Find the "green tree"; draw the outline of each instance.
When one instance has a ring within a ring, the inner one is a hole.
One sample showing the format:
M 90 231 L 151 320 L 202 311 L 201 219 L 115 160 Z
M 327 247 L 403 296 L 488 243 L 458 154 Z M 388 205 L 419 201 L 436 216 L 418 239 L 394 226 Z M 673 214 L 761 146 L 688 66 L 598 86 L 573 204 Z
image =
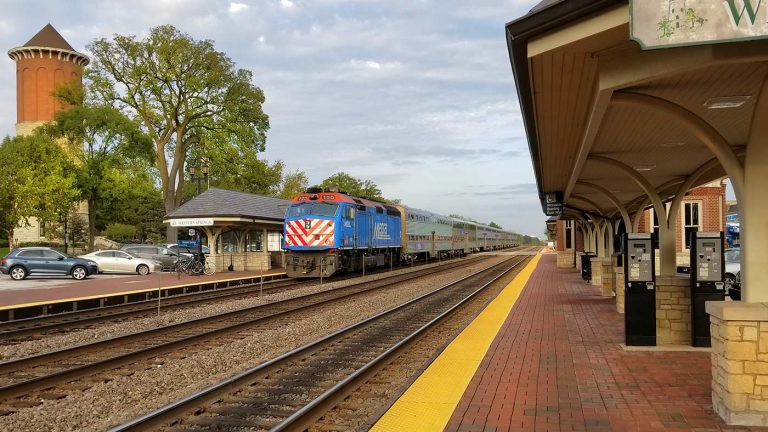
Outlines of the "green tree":
M 487 225 L 490 227 L 498 229 L 504 229 L 500 225 L 492 221 Z
M 144 157 L 151 153 L 152 143 L 136 124 L 117 110 L 109 106 L 97 105 L 85 100 L 84 91 L 81 86 L 63 86 L 54 92 L 60 101 L 71 106 L 68 110 L 58 112 L 55 117 L 55 121 L 41 128 L 39 133 L 46 133 L 56 138 L 64 138 L 66 144 L 71 148 L 70 152 L 77 161 L 76 165 L 77 184 L 82 198 L 86 200 L 89 208 L 88 231 L 88 250 L 92 252 L 97 231 L 96 215 L 101 205 L 101 197 L 106 186 L 105 175 L 107 171 L 122 164 L 126 159 Z
M 72 162 L 62 146 L 45 134 L 37 133 L 29 136 L 6 137 L 0 145 L 0 164 L 3 168 L 0 172 L 0 227 L 5 233 L 12 248 L 16 244 L 13 233 L 17 227 L 29 226 L 30 218 L 37 218 L 40 224 L 48 222 L 60 222 L 70 213 L 79 197 Z
M 207 162 L 209 169 L 209 174 L 208 182 L 210 186 L 263 195 L 275 195 L 279 193 L 284 167 L 283 162 L 277 161 L 271 164 L 265 160 L 259 159 L 256 151 L 252 149 L 245 149 L 237 146 L 219 147 L 208 146 L 192 153 L 188 163 L 188 167 L 199 167 Z M 195 195 L 196 185 L 190 181 L 184 191 L 183 201 L 190 199 Z
M 121 223 L 136 227 L 139 241 L 143 242 L 151 236 L 156 237 L 166 229 L 162 221 L 165 214 L 161 192 L 156 186 L 157 181 L 152 169 L 146 162 L 138 160 L 117 168 L 112 169 L 107 172 L 102 193 L 102 204 L 96 214 L 97 229 L 103 230 L 111 223 Z
M 268 117 L 262 110 L 264 95 L 261 89 L 253 84 L 251 71 L 236 68 L 232 60 L 223 53 L 215 50 L 213 42 L 209 40 L 197 40 L 169 25 L 152 28 L 147 37 L 139 40 L 134 36 L 115 35 L 112 39 L 99 39 L 88 45 L 93 64 L 87 75 L 96 94 L 132 118 L 151 138 L 154 144 L 155 164 L 159 174 L 166 213 L 180 206 L 185 183 L 185 164 L 188 154 L 194 147 L 205 146 L 226 148 L 232 146 L 255 151 L 263 151 L 269 126 Z M 167 227 L 168 241 L 175 241 L 177 235 L 175 228 Z
M 291 199 L 307 190 L 308 184 L 308 179 L 306 174 L 302 171 L 297 170 L 287 174 L 283 178 L 280 192 L 277 196 L 284 199 Z
M 345 192 L 351 195 L 379 201 L 388 201 L 382 196 L 382 192 L 375 183 L 370 180 L 363 180 L 355 178 L 344 172 L 339 172 L 325 179 L 319 186 L 322 188 L 335 188 L 340 191 Z
M 123 243 L 127 243 L 134 239 L 137 231 L 135 226 L 119 223 L 110 223 L 106 228 L 105 232 L 105 236 L 110 239 Z

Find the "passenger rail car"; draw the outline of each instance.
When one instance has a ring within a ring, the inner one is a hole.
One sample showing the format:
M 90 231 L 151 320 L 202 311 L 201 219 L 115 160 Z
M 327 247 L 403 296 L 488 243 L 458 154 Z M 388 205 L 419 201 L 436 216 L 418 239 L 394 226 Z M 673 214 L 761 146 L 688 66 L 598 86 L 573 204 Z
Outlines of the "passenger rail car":
M 293 199 L 287 211 L 284 226 L 285 271 L 289 277 L 326 277 L 338 272 L 355 271 L 366 268 L 424 260 L 461 256 L 470 253 L 517 246 L 519 242 L 516 234 L 473 222 L 450 218 L 427 211 L 403 206 L 391 206 L 378 202 L 350 196 L 344 193 L 310 191 Z

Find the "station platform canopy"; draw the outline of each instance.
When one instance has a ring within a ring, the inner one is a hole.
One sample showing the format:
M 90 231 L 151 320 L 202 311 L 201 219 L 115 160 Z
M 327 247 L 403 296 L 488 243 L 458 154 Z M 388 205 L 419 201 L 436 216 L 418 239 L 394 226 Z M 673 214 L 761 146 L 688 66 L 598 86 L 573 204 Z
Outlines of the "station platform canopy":
M 548 192 L 568 209 L 620 217 L 620 206 L 630 213 L 653 204 L 646 189 L 651 188 L 663 202 L 672 199 L 684 185 L 686 190 L 729 175 L 739 195 L 743 176 L 740 170 L 755 120 L 757 103 L 768 72 L 768 40 L 715 40 L 683 38 L 685 32 L 717 37 L 717 26 L 729 26 L 725 1 L 689 1 L 687 5 L 712 3 L 711 8 L 674 11 L 675 3 L 684 6 L 685 2 L 653 0 L 633 3 L 635 14 L 627 0 L 545 0 L 521 18 L 507 24 L 507 41 L 541 199 L 544 206 Z M 659 17 L 642 16 L 639 4 L 652 4 Z M 742 10 L 741 27 L 746 27 L 747 13 Z
M 212 256 L 219 268 L 229 267 L 238 270 L 268 269 L 282 266 L 282 235 L 284 216 L 290 201 L 277 198 L 217 188 L 210 188 L 165 216 L 164 222 L 180 229 L 193 228 L 203 231 L 207 237 Z

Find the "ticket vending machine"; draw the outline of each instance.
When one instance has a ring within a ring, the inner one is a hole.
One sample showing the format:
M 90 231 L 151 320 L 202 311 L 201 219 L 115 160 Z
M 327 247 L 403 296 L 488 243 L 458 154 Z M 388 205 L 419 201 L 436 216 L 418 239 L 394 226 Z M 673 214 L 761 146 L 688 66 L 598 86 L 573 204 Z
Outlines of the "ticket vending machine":
M 626 285 L 625 290 L 625 341 L 627 346 L 656 346 L 655 260 L 652 233 L 624 233 L 624 272 Z
M 724 301 L 725 297 L 724 274 L 724 241 L 722 232 L 693 232 L 690 239 L 691 262 L 692 328 L 692 344 L 696 347 L 711 347 L 710 330 L 710 320 L 705 308 L 705 301 Z

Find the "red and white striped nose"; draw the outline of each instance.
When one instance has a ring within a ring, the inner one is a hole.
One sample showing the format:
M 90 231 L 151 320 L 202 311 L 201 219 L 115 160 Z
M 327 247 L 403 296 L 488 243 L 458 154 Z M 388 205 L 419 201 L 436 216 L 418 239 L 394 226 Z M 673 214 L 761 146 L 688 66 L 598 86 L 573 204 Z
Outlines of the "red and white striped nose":
M 334 221 L 311 218 L 305 218 L 286 222 L 286 235 L 287 233 L 286 244 L 289 246 L 307 246 L 311 247 L 320 246 L 333 246 L 334 242 Z

